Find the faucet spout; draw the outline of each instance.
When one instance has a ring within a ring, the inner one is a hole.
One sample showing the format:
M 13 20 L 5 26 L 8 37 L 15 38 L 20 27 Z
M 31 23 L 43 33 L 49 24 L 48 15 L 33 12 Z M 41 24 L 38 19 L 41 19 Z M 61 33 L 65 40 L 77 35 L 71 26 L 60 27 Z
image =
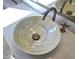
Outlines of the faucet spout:
M 55 21 L 57 11 L 55 7 L 52 7 L 50 8 L 44 13 L 42 21 L 43 19 L 44 21 L 47 15 L 50 11 L 54 11 L 54 15 L 53 16 L 52 21 Z

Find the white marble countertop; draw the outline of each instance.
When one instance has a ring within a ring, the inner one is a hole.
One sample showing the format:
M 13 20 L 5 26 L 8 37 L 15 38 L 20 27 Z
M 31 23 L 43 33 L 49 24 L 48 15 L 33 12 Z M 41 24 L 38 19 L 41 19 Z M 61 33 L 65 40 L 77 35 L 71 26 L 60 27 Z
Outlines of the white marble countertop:
M 0 19 L 3 19 L 2 26 L 5 27 L 21 19 L 25 17 L 30 14 L 32 14 L 32 11 L 24 10 L 19 9 L 15 8 L 8 8 L 4 10 L 3 11 L 1 15 L 2 17 Z
M 74 59 L 75 57 L 75 36 L 71 31 L 67 30 L 66 31 L 66 32 L 61 34 L 61 40 L 59 44 L 54 50 L 49 53 L 44 55 L 36 56 L 29 55 L 19 50 L 15 45 L 13 39 L 11 39 L 11 33 L 13 30 L 13 29 L 17 23 L 18 22 L 16 22 L 12 24 L 6 27 L 5 26 L 3 33 L 4 31 L 4 38 L 6 39 L 9 46 L 12 52 L 16 57 L 16 59 Z

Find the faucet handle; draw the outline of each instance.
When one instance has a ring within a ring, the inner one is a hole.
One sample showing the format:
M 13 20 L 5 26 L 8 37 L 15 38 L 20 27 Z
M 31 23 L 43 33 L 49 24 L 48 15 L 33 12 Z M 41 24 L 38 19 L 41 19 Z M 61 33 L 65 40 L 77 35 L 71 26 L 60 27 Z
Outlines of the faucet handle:
M 68 26 L 66 22 L 63 24 L 61 24 L 62 26 L 69 27 L 69 24 Z
M 70 26 L 66 24 L 66 22 L 63 24 L 61 24 L 62 28 L 61 26 L 60 30 L 63 34 L 65 32 L 65 28 Z

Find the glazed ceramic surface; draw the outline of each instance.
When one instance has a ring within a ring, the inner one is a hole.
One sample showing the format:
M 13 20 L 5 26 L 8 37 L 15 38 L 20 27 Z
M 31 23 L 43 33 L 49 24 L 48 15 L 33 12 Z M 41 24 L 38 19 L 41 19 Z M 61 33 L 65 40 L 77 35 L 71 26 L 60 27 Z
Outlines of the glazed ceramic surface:
M 18 48 L 20 48 L 23 52 L 34 55 L 39 55 L 47 53 L 53 50 L 58 44 L 60 40 L 61 32 L 60 34 L 60 29 L 57 24 L 50 19 L 48 18 L 45 19 L 47 20 L 42 20 L 42 16 L 32 16 L 28 17 L 19 22 L 16 26 L 13 32 L 13 37 L 16 44 Z

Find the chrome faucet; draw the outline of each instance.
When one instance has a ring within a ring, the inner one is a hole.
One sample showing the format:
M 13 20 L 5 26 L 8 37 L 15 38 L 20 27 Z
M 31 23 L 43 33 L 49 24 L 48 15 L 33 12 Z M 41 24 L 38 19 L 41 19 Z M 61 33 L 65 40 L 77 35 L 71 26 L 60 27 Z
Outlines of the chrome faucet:
M 65 1 L 64 2 L 60 10 L 60 13 L 62 13 L 64 7 L 68 1 L 69 1 L 70 5 L 72 2 L 72 0 L 67 0 Z
M 47 15 L 50 11 L 54 11 L 54 15 L 53 16 L 52 21 L 55 21 L 57 11 L 55 7 L 52 7 L 50 8 L 45 12 L 44 13 L 42 21 L 43 19 L 44 21 Z

